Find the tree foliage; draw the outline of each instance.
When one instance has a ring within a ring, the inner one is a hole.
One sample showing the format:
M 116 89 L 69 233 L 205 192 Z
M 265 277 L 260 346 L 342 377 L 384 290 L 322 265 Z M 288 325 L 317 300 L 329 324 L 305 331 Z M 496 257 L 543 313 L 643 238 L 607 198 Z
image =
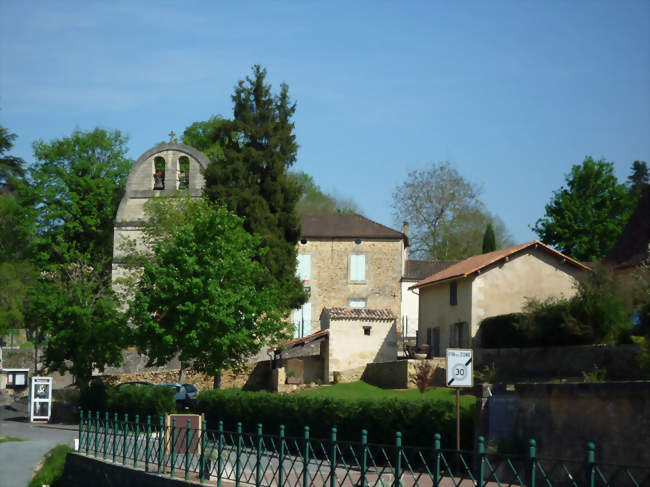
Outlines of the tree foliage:
M 0 125 L 0 190 L 12 190 L 14 183 L 17 178 L 22 178 L 25 172 L 23 167 L 24 161 L 18 157 L 9 155 L 5 153 L 11 150 L 13 146 L 13 141 L 16 139 L 17 135 Z
M 69 137 L 54 140 L 48 143 L 41 141 L 34 142 L 34 153 L 37 161 L 29 170 L 31 182 L 28 196 L 38 210 L 36 247 L 41 261 L 62 263 L 76 254 L 88 256 L 97 270 L 99 265 L 108 266 L 112 255 L 113 235 L 113 223 L 132 161 L 126 158 L 126 138 L 118 131 L 109 131 L 97 128 L 88 132 L 76 131 Z
M 290 99 L 287 85 L 282 83 L 279 95 L 272 95 L 270 85 L 265 83 L 266 71 L 258 65 L 253 67 L 252 77 L 239 81 L 232 98 L 234 105 L 233 120 L 223 121 L 211 135 L 213 140 L 222 144 L 223 158 L 212 161 L 205 173 L 206 184 L 205 193 L 212 201 L 222 204 L 244 218 L 245 229 L 250 233 L 259 235 L 263 246 L 269 249 L 265 255 L 259 256 L 261 262 L 277 281 L 291 281 L 292 285 L 286 297 L 296 307 L 306 300 L 301 284 L 295 277 L 296 255 L 296 245 L 300 234 L 299 221 L 296 211 L 296 204 L 300 196 L 300 188 L 287 172 L 296 160 L 298 147 L 294 133 L 293 115 L 295 111 L 295 105 Z
M 242 225 L 242 219 L 223 207 L 218 207 L 202 199 L 173 199 L 155 203 L 148 213 L 176 212 L 186 216 L 185 222 L 178 226 L 174 222 L 169 225 L 174 231 L 153 236 L 153 256 L 145 262 L 140 280 L 129 308 L 129 315 L 136 328 L 136 341 L 140 350 L 146 354 L 154 364 L 163 364 L 175 356 L 195 369 L 217 376 L 223 368 L 238 368 L 251 355 L 267 344 L 286 337 L 284 318 L 289 312 L 285 297 L 287 289 L 271 276 L 270 271 L 258 261 L 266 251 L 260 244 L 260 239 L 246 231 Z M 186 201 L 180 207 L 178 201 Z
M 647 163 L 644 161 L 637 160 L 633 162 L 631 169 L 631 173 L 628 179 L 628 183 L 631 191 L 640 193 L 646 188 L 650 185 L 650 172 L 648 168 Z
M 483 253 L 488 253 L 496 250 L 496 243 L 494 230 L 491 221 L 487 225 L 485 232 L 483 236 L 483 240 L 482 249 Z
M 410 226 L 409 236 L 411 253 L 418 257 L 439 260 L 461 259 L 473 255 L 481 253 L 483 232 L 488 223 L 492 223 L 495 232 L 497 249 L 511 244 L 511 238 L 501 220 L 487 211 L 479 198 L 480 189 L 461 176 L 448 162 L 438 164 L 433 164 L 427 170 L 417 170 L 409 173 L 405 182 L 398 186 L 393 194 L 392 205 L 396 222 L 408 221 Z
M 299 215 L 310 214 L 324 214 L 347 213 L 361 213 L 359 207 L 352 199 L 333 195 L 323 192 L 319 185 L 314 181 L 313 177 L 302 171 L 300 172 L 289 172 L 290 177 L 294 179 L 300 190 L 300 198 L 297 203 L 296 209 Z
M 538 220 L 533 228 L 542 241 L 555 247 L 560 251 L 578 260 L 589 261 L 599 260 L 604 257 L 617 241 L 636 204 L 636 198 L 628 192 L 626 186 L 619 183 L 614 173 L 614 164 L 603 159 L 596 161 L 591 157 L 587 157 L 580 165 L 574 165 L 570 173 L 566 177 L 566 185 L 554 192 L 550 202 L 545 207 L 546 215 Z
M 225 140 L 220 140 L 223 135 L 222 128 L 226 121 L 221 117 L 216 115 L 205 121 L 198 121 L 193 123 L 185 129 L 182 138 L 182 143 L 190 146 L 202 152 L 211 160 L 222 160 L 224 156 L 223 147 Z

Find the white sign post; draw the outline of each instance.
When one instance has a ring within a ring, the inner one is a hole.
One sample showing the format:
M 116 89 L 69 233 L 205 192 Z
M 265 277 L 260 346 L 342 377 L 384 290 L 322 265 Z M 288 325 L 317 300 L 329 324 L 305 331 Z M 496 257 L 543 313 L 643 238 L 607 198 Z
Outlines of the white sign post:
M 51 414 L 52 384 L 52 377 L 33 377 L 31 385 L 30 402 L 30 422 L 41 421 L 49 421 Z
M 460 387 L 473 387 L 473 353 L 472 349 L 452 349 L 448 348 L 446 353 L 447 359 L 447 363 L 446 374 L 447 378 L 446 382 L 448 387 L 456 388 L 456 392 L 457 440 L 456 445 L 458 450 L 460 450 Z

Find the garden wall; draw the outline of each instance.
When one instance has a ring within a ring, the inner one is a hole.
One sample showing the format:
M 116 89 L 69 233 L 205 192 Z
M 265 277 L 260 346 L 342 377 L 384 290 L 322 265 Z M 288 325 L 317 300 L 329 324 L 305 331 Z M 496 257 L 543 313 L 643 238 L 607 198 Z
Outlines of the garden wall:
M 583 372 L 588 373 L 594 370 L 594 366 L 607 371 L 607 378 L 615 380 L 624 379 L 642 379 L 643 377 L 636 362 L 637 345 L 585 345 L 581 346 L 515 348 L 503 348 L 495 349 L 479 348 L 475 350 L 476 370 L 493 363 L 498 371 L 506 375 L 517 377 L 543 378 L 558 377 L 583 377 Z
M 423 361 L 410 359 L 408 360 L 401 360 L 379 363 L 368 363 L 361 377 L 364 382 L 380 387 L 390 389 L 401 389 L 416 388 L 416 385 L 408 379 L 416 373 L 416 366 Z M 427 361 L 435 368 L 433 385 L 440 386 L 444 386 L 446 363 L 446 358 L 436 358 Z

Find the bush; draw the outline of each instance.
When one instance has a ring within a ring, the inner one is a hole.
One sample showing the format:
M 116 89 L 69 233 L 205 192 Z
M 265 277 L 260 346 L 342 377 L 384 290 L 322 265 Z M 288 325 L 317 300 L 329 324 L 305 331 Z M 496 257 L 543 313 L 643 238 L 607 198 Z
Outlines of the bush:
M 154 419 L 167 413 L 175 412 L 175 389 L 164 387 L 140 386 L 130 385 L 124 386 L 119 389 L 105 386 L 102 382 L 95 382 L 81 394 L 80 405 L 84 411 L 94 411 L 117 413 L 121 416 L 127 412 L 132 421 L 137 413 L 143 421 L 148 415 Z
M 338 439 L 342 441 L 360 441 L 361 429 L 367 429 L 370 443 L 394 444 L 396 431 L 402 432 L 404 444 L 408 445 L 431 446 L 434 433 L 441 433 L 446 448 L 455 445 L 455 403 L 447 401 L 387 399 L 362 401 L 326 398 L 318 396 L 284 395 L 265 392 L 250 392 L 235 390 L 208 390 L 200 392 L 197 410 L 205 413 L 209 429 L 216 429 L 220 419 L 224 422 L 224 429 L 234 431 L 238 421 L 242 421 L 244 431 L 255 432 L 258 423 L 262 423 L 266 434 L 278 434 L 280 425 L 285 424 L 287 436 L 302 437 L 305 426 L 310 426 L 312 438 L 328 439 L 333 426 L 338 429 Z M 463 407 L 461 411 L 461 443 L 466 448 L 471 448 L 473 437 L 474 408 Z
M 485 348 L 509 348 L 525 346 L 526 341 L 525 332 L 525 325 L 528 319 L 527 315 L 523 313 L 512 313 L 487 318 L 482 321 L 480 328 L 481 346 Z

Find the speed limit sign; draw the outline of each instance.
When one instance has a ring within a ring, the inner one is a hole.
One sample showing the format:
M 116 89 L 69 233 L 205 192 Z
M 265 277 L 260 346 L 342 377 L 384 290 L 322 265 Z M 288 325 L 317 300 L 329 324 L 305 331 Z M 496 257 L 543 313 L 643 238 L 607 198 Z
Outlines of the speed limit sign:
M 447 387 L 473 387 L 473 363 L 472 365 L 473 354 L 472 349 L 447 349 Z

